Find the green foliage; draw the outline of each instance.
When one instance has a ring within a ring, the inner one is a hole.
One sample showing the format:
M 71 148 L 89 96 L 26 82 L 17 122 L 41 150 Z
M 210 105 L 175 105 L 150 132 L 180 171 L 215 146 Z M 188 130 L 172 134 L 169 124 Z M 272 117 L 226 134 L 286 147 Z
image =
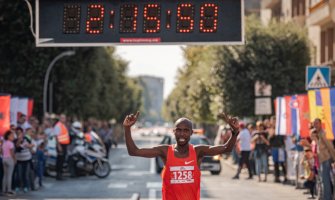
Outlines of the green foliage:
M 178 71 L 178 79 L 177 86 L 168 97 L 163 108 L 163 115 L 168 119 L 173 121 L 180 117 L 184 116 L 192 118 L 196 122 L 212 122 L 214 119 L 212 112 L 213 91 L 211 79 L 210 68 L 215 62 L 213 47 L 207 46 L 191 46 L 183 49 L 186 61 L 186 65 Z
M 54 112 L 59 113 L 64 112 L 67 114 L 81 118 L 95 117 L 99 119 L 107 119 L 114 118 L 121 121 L 126 114 L 138 109 L 141 105 L 141 93 L 140 89 L 133 80 L 125 76 L 128 63 L 116 56 L 114 48 L 69 48 L 77 52 L 75 55 L 70 57 L 64 57 L 56 63 L 51 73 L 50 80 L 53 84 L 54 88 Z M 30 20 L 28 10 L 24 1 L 17 1 L 5 0 L 5 2 L 0 4 L 0 46 L 0 92 L 9 93 L 14 95 L 32 97 L 35 101 L 35 114 L 42 117 L 42 101 L 43 83 L 46 70 L 49 64 L 59 53 L 70 49 L 68 48 L 35 48 L 35 41 L 29 29 Z
M 216 86 L 222 88 L 220 95 L 222 98 L 225 111 L 234 115 L 245 116 L 254 116 L 254 84 L 257 80 L 262 81 L 272 85 L 272 97 L 287 94 L 299 93 L 304 92 L 305 74 L 305 68 L 310 61 L 309 47 L 307 38 L 304 30 L 297 28 L 294 24 L 273 22 L 267 27 L 261 25 L 260 22 L 251 17 L 247 19 L 246 37 L 247 43 L 245 46 L 228 46 L 218 47 L 217 53 L 218 62 L 213 71 L 216 76 Z
M 186 47 L 184 50 L 184 57 L 186 61 L 186 65 L 179 70 L 176 86 L 166 101 L 163 109 L 165 118 L 173 120 L 182 116 L 189 116 L 197 122 L 204 123 L 212 123 L 219 110 L 223 110 L 232 115 L 245 116 L 254 116 L 254 85 L 257 80 L 262 81 L 272 85 L 272 97 L 287 94 L 299 93 L 304 92 L 305 68 L 310 61 L 309 46 L 305 30 L 298 28 L 293 24 L 272 22 L 269 26 L 262 26 L 258 20 L 254 17 L 249 17 L 246 21 L 246 44 L 242 46 L 198 46 Z

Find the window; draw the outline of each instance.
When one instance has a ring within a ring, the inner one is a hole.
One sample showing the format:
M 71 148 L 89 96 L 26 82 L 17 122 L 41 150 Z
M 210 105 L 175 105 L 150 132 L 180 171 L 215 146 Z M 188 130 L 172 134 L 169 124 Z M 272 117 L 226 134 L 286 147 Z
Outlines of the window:
M 334 54 L 333 56 L 334 48 L 334 28 L 329 28 L 327 32 L 327 36 L 328 40 L 327 38 L 328 42 L 327 40 L 328 54 L 328 61 L 332 61 L 334 57 L 333 58 Z
M 321 33 L 321 63 L 324 63 L 326 59 L 324 58 L 326 58 L 325 54 L 326 44 L 326 33 L 327 32 L 323 31 Z

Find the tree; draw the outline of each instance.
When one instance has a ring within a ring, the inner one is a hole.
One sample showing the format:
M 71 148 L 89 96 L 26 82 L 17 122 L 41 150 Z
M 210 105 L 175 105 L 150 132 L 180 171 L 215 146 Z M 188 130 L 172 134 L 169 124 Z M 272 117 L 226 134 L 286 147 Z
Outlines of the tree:
M 163 111 L 165 117 L 170 120 L 175 120 L 182 116 L 187 116 L 193 119 L 195 122 L 200 123 L 206 122 L 210 123 L 214 121 L 214 118 L 212 114 L 213 105 L 213 89 L 212 87 L 210 70 L 214 62 L 214 48 L 210 46 L 190 46 L 183 49 L 186 62 L 185 66 L 178 70 L 178 80 L 174 89 L 167 99 L 164 106 Z
M 176 86 L 167 99 L 163 110 L 166 119 L 173 120 L 181 116 L 190 116 L 198 123 L 213 123 L 216 116 L 221 109 L 232 115 L 245 116 L 254 116 L 254 85 L 256 81 L 263 81 L 268 84 L 272 84 L 272 93 L 273 97 L 288 94 L 299 93 L 304 91 L 305 66 L 310 62 L 309 45 L 305 30 L 297 27 L 290 23 L 285 23 L 273 22 L 268 26 L 264 26 L 254 17 L 249 17 L 246 21 L 246 44 L 242 46 L 194 46 L 184 48 L 184 56 L 186 63 L 179 71 Z
M 287 94 L 300 93 L 305 91 L 305 68 L 310 61 L 309 45 L 305 30 L 297 27 L 290 23 L 285 23 L 273 22 L 268 26 L 263 26 L 253 17 L 247 19 L 246 38 L 247 44 L 243 46 L 224 46 L 218 47 L 216 53 L 218 61 L 213 70 L 213 75 L 216 75 L 216 82 L 215 86 L 222 89 L 219 95 L 223 98 L 222 106 L 230 114 L 242 116 L 254 116 L 254 85 L 257 80 L 262 81 L 268 84 L 272 85 L 272 93 L 273 97 Z
M 54 86 L 54 108 L 56 113 L 64 112 L 69 115 L 75 116 L 85 119 L 89 117 L 95 117 L 99 119 L 106 119 L 115 118 L 121 121 L 126 114 L 138 109 L 141 105 L 140 90 L 134 82 L 125 75 L 127 69 L 128 63 L 117 56 L 114 48 L 36 48 L 34 39 L 29 29 L 29 13 L 24 1 L 17 1 L 5 0 L 0 6 L 0 48 L 0 92 L 9 93 L 13 95 L 30 97 L 34 99 L 35 104 L 34 115 L 43 116 L 42 106 L 43 82 L 47 67 L 54 57 L 66 50 L 75 50 L 76 54 L 58 61 L 55 65 L 51 73 L 50 80 Z

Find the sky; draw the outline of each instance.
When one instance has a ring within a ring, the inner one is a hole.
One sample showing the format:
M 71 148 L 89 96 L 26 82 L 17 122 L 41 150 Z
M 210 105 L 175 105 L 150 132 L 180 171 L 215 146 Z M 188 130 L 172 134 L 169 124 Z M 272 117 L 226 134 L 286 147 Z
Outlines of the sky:
M 150 75 L 158 77 L 164 78 L 164 99 L 169 95 L 173 88 L 176 80 L 176 74 L 179 67 L 183 66 L 184 62 L 181 46 L 170 45 L 168 46 L 121 46 L 117 47 L 117 54 L 129 62 L 128 75 L 132 77 L 140 75 Z

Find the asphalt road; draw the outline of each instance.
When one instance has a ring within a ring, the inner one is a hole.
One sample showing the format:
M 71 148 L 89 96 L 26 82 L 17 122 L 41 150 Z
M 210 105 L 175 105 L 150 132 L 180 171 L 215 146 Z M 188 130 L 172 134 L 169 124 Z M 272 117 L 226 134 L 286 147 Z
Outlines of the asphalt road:
M 104 179 L 100 179 L 94 176 L 90 176 L 75 178 L 67 178 L 63 181 L 57 181 L 51 178 L 44 179 L 44 188 L 26 193 L 19 192 L 15 197 L 0 197 L 0 199 L 27 199 L 36 200 L 40 199 L 51 200 L 57 200 L 74 199 L 78 200 L 93 199 L 103 199 L 128 200 L 137 195 L 135 194 L 140 194 L 141 199 L 150 200 L 156 200 L 161 199 L 161 177 L 155 173 L 155 164 L 154 159 L 150 159 L 133 157 L 128 156 L 125 146 L 121 144 L 118 148 L 112 150 L 110 159 L 112 170 L 110 176 Z M 255 180 L 246 180 L 247 174 L 241 176 L 240 180 L 232 180 L 231 177 L 235 174 L 235 169 L 226 162 L 222 162 L 223 166 L 223 170 L 219 176 L 214 176 L 207 172 L 202 172 L 201 193 L 201 200 L 220 200 L 224 199 L 235 200 L 264 200 L 271 199 L 275 200 L 279 199 L 288 200 L 306 199 L 308 197 L 302 194 L 304 190 L 295 190 L 293 186 L 271 183 L 273 182 L 259 183 Z M 144 147 L 158 144 L 161 138 L 137 137 L 136 142 L 140 147 Z

